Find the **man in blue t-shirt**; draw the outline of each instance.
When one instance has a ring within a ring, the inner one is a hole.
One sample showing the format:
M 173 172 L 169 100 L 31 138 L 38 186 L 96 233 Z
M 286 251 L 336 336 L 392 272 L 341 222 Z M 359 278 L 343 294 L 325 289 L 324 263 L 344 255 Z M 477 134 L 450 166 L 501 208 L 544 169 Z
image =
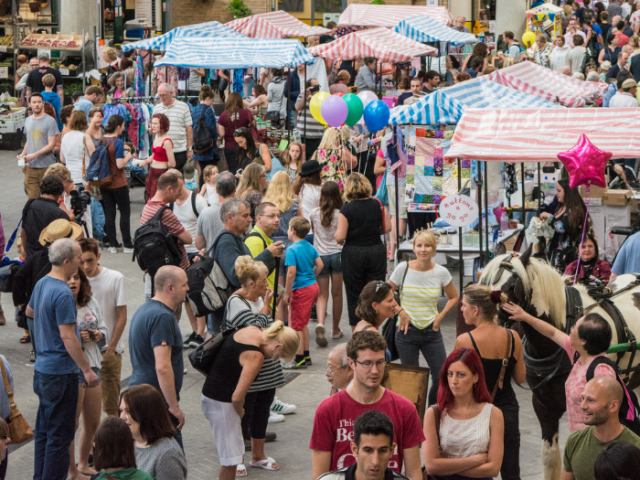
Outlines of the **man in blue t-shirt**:
M 174 311 L 183 303 L 189 288 L 185 271 L 176 266 L 164 266 L 159 269 L 154 278 L 155 296 L 140 306 L 132 318 L 129 335 L 129 349 L 132 367 L 132 375 L 128 386 L 148 384 L 153 386 L 162 393 L 167 404 L 170 418 L 176 429 L 175 438 L 183 448 L 181 430 L 185 422 L 185 415 L 179 406 L 179 394 L 182 386 L 184 372 L 182 335 Z
M 52 265 L 52 271 L 37 282 L 26 310 L 26 316 L 34 318 L 34 332 L 37 356 L 33 381 L 34 391 L 39 398 L 39 404 L 36 423 L 34 462 L 34 480 L 66 480 L 69 466 L 68 449 L 75 436 L 75 415 L 78 398 L 78 370 L 82 372 L 86 386 L 92 388 L 98 385 L 98 377 L 91 368 L 83 353 L 76 321 L 77 314 L 76 301 L 67 282 L 80 266 L 82 251 L 76 240 L 64 238 L 55 241 L 49 249 L 49 259 Z
M 639 232 L 629 236 L 620 249 L 616 257 L 612 268 L 612 272 L 610 278 L 610 284 L 618 276 L 623 274 L 640 272 L 640 256 L 634 253 L 640 249 L 640 232 Z

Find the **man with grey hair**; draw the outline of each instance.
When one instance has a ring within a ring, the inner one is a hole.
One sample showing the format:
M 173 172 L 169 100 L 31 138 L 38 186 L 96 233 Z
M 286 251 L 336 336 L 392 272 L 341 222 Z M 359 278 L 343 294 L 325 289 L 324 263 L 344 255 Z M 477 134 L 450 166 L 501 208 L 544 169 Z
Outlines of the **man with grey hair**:
M 161 84 L 158 88 L 158 92 L 161 102 L 154 106 L 153 114 L 163 114 L 167 116 L 170 123 L 168 135 L 173 144 L 173 150 L 176 164 L 175 168 L 181 172 L 188 159 L 193 158 L 193 122 L 189 108 L 186 103 L 176 100 L 173 96 L 171 87 L 167 84 Z
M 236 189 L 236 177 L 230 172 L 227 171 L 219 174 L 216 180 L 216 191 L 219 197 L 218 203 L 205 208 L 198 217 L 195 241 L 196 247 L 201 251 L 207 252 L 211 248 L 216 237 L 223 228 L 223 222 L 220 215 L 221 206 L 224 201 L 234 196 Z
M 26 315 L 34 319 L 34 326 L 37 357 L 34 367 L 34 391 L 40 400 L 36 423 L 34 465 L 34 479 L 66 480 L 69 466 L 68 449 L 75 436 L 75 414 L 78 397 L 78 368 L 82 373 L 85 386 L 92 388 L 98 386 L 99 380 L 83 353 L 77 325 L 77 310 L 76 301 L 67 283 L 71 276 L 78 272 L 81 261 L 82 250 L 76 240 L 64 238 L 53 242 L 48 251 L 49 259 L 52 265 L 51 272 L 37 282 L 26 310 Z
M 221 268 L 230 284 L 235 289 L 242 288 L 235 271 L 235 264 L 237 257 L 245 255 L 251 255 L 251 251 L 244 242 L 242 237 L 248 230 L 252 220 L 250 213 L 250 204 L 245 201 L 234 197 L 226 200 L 221 204 L 220 217 L 223 224 L 223 228 L 214 240 L 212 256 Z M 278 241 L 270 245 L 254 258 L 255 260 L 263 262 L 271 273 L 275 267 L 275 257 L 283 256 L 284 248 L 282 242 Z M 224 318 L 224 308 L 215 312 L 208 317 L 208 336 L 219 332 Z
M 353 370 L 350 368 L 347 355 L 347 343 L 341 343 L 332 349 L 327 358 L 327 369 L 325 373 L 327 380 L 332 384 L 331 395 L 347 388 L 353 380 Z
M 453 28 L 461 32 L 467 33 L 471 33 L 468 27 L 466 27 L 466 18 L 463 16 L 459 16 L 456 21 L 456 25 Z
M 189 289 L 186 274 L 181 268 L 173 266 L 164 266 L 158 269 L 154 278 L 155 295 L 140 306 L 132 318 L 129 335 L 129 349 L 132 367 L 132 375 L 129 382 L 129 386 L 144 384 L 151 385 L 161 392 L 167 404 L 170 419 L 176 428 L 174 436 L 182 448 L 182 437 L 181 430 L 185 422 L 185 414 L 179 407 L 180 392 L 183 382 L 184 369 L 183 356 L 183 341 L 177 319 L 174 312 L 183 302 Z

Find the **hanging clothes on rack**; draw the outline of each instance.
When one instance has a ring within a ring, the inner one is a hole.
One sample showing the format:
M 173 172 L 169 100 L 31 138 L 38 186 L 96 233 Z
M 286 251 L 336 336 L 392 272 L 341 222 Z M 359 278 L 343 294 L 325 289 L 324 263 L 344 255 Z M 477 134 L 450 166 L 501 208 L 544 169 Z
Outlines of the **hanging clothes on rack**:
M 136 59 L 136 65 L 134 75 L 134 84 L 135 96 L 140 97 L 145 96 L 145 86 L 144 63 L 142 55 L 138 55 Z

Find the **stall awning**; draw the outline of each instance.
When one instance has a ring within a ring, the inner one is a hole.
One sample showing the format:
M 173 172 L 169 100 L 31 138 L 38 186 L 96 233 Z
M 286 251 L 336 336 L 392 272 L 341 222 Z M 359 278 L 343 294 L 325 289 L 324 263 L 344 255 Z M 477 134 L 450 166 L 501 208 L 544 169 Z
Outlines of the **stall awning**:
M 396 25 L 392 30 L 415 41 L 422 42 L 436 42 L 440 41 L 447 42 L 453 46 L 457 46 L 469 43 L 473 43 L 477 41 L 475 35 L 458 31 L 445 25 L 437 20 L 428 16 L 424 16 L 415 17 L 403 20 Z
M 557 104 L 523 92 L 491 82 L 485 78 L 479 78 L 460 83 L 454 86 L 439 90 L 431 94 L 411 105 L 397 107 L 392 110 L 390 120 L 390 125 L 415 124 L 427 125 L 438 124 L 456 124 L 460 119 L 464 111 L 469 108 L 494 109 L 516 109 L 535 108 L 539 109 L 552 108 L 564 108 Z
M 268 13 L 254 15 L 247 17 L 234 20 L 225 24 L 228 27 L 238 32 L 247 37 L 253 38 L 274 39 L 290 37 L 302 37 L 306 38 L 310 36 L 328 34 L 330 30 L 320 26 L 312 27 L 299 20 L 286 12 L 282 11 L 276 11 Z
M 436 20 L 445 25 L 454 26 L 454 21 L 453 17 L 447 8 L 443 6 L 422 6 L 400 5 L 382 5 L 360 4 L 350 4 L 340 17 L 339 26 L 376 26 L 393 27 L 403 20 L 414 17 L 421 16 L 427 16 Z
M 548 15 L 549 13 L 554 14 L 559 14 L 564 15 L 564 9 L 551 3 L 546 3 L 544 4 L 533 8 L 527 11 L 526 14 L 543 14 Z
M 437 55 L 437 49 L 417 42 L 386 28 L 381 27 L 353 32 L 337 39 L 330 43 L 318 45 L 309 49 L 310 54 L 332 60 L 349 60 L 366 57 L 372 57 L 385 62 L 408 62 L 413 58 L 428 55 Z
M 582 108 L 580 109 L 510 110 L 504 109 L 497 110 L 467 109 L 458 123 L 447 158 L 461 158 L 477 160 L 518 161 L 557 161 L 557 155 L 574 147 L 583 133 L 599 149 L 613 153 L 613 158 L 634 158 L 639 156 L 640 148 L 640 108 L 619 109 L 603 108 Z
M 213 42 L 209 39 L 180 37 L 174 40 L 167 50 L 165 55 L 162 59 L 155 62 L 154 66 L 167 65 L 172 65 L 180 67 L 228 69 L 250 67 L 268 67 L 272 68 L 293 67 L 303 63 L 314 63 L 314 58 L 304 47 L 299 40 L 289 39 L 276 39 L 268 40 L 264 39 L 236 38 L 221 38 Z
M 216 21 L 213 21 L 204 23 L 175 28 L 160 36 L 122 45 L 121 49 L 126 52 L 136 48 L 147 50 L 155 49 L 162 50 L 166 50 L 169 46 L 174 38 L 183 37 L 204 37 L 208 38 L 219 37 L 242 37 L 239 33 Z
M 513 66 L 497 70 L 490 74 L 487 78 L 492 81 L 549 100 L 554 101 L 571 108 L 583 107 L 586 100 L 594 100 L 602 96 L 609 86 L 607 84 L 582 81 L 559 73 L 531 62 L 522 62 Z

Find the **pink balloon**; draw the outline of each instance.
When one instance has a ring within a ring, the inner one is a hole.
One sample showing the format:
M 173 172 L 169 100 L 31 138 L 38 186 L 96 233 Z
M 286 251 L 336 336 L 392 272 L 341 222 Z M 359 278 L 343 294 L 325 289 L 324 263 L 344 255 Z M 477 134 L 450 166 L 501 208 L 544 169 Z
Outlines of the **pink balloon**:
M 338 96 L 332 95 L 325 99 L 321 106 L 321 115 L 330 127 L 340 127 L 346 119 L 348 115 L 348 107 L 344 99 Z
M 608 160 L 612 157 L 612 153 L 601 150 L 594 146 L 584 134 L 582 134 L 577 144 L 568 151 L 557 155 L 567 170 L 569 175 L 569 184 L 570 188 L 575 188 L 581 185 L 594 185 L 599 187 L 606 188 L 606 183 L 604 173 Z
M 370 91 L 364 91 L 359 93 L 358 92 L 358 96 L 361 100 L 363 104 L 363 108 L 366 108 L 368 104 L 379 99 L 378 98 L 377 96 L 374 92 Z

